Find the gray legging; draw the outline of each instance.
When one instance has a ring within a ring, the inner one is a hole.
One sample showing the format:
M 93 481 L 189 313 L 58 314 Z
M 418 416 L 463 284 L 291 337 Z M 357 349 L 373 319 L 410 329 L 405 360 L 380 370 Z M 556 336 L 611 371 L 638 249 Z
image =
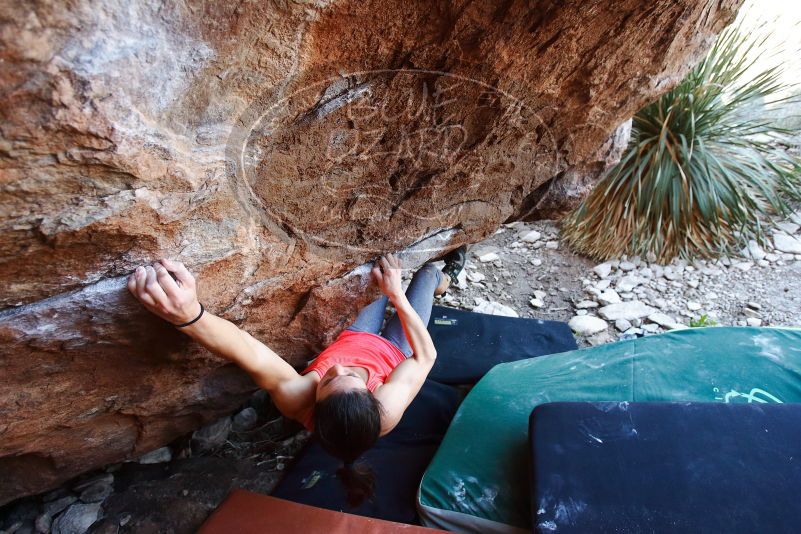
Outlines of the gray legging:
M 382 296 L 362 309 L 354 322 L 347 330 L 358 332 L 367 332 L 380 335 L 396 345 L 407 358 L 411 356 L 413 351 L 404 332 L 400 319 L 396 313 L 388 320 L 385 328 L 381 331 L 384 318 L 384 314 L 388 300 L 386 296 Z M 434 292 L 440 283 L 443 275 L 441 271 L 431 264 L 426 264 L 415 273 L 409 286 L 406 291 L 406 297 L 425 325 L 427 325 L 431 314 Z

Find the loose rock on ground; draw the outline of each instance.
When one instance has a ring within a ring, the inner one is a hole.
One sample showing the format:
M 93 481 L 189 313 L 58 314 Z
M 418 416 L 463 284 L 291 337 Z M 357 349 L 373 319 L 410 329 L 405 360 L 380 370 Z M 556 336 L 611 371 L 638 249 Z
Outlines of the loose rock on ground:
M 577 336 L 581 346 L 613 341 L 622 337 L 653 334 L 688 327 L 692 324 L 755 326 L 798 326 L 801 322 L 801 256 L 794 253 L 796 242 L 801 243 L 801 226 L 791 220 L 776 222 L 780 230 L 764 243 L 748 242 L 739 255 L 711 260 L 675 260 L 667 265 L 658 265 L 652 258 L 624 257 L 597 263 L 574 254 L 565 246 L 553 247 L 558 240 L 558 226 L 550 221 L 508 223 L 493 236 L 471 248 L 467 265 L 466 288 L 452 291 L 440 303 L 476 311 L 566 321 L 578 327 Z M 600 333 L 595 319 L 604 321 L 606 326 Z

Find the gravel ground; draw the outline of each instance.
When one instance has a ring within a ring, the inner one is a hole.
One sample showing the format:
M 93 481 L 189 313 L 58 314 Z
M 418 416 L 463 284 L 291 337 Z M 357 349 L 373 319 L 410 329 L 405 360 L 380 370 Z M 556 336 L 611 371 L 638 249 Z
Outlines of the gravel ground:
M 626 335 L 647 335 L 696 323 L 705 316 L 710 324 L 728 325 L 801 326 L 801 253 L 783 252 L 767 245 L 760 247 L 754 242 L 742 255 L 711 261 L 676 261 L 664 267 L 640 258 L 621 258 L 602 265 L 571 252 L 558 238 L 558 226 L 550 220 L 533 223 L 511 223 L 501 228 L 493 236 L 471 248 L 465 274 L 460 277 L 460 286 L 439 300 L 442 304 L 459 308 L 503 315 L 513 315 L 565 321 L 574 325 L 581 346 L 609 342 Z M 801 244 L 801 212 L 783 223 L 776 231 L 786 236 L 770 240 L 788 251 Z M 576 317 L 597 317 L 601 322 Z M 619 297 L 621 303 L 607 309 Z

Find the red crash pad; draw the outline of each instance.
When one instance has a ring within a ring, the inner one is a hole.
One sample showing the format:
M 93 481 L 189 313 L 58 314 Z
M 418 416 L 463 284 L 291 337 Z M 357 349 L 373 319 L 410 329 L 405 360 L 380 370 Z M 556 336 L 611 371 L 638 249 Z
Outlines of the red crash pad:
M 415 534 L 432 534 L 445 531 L 342 513 L 309 506 L 242 490 L 234 490 L 201 527 L 198 534 L 261 534 L 270 533 L 293 534 L 311 534 L 319 532 L 330 534 L 385 534 L 392 533 Z

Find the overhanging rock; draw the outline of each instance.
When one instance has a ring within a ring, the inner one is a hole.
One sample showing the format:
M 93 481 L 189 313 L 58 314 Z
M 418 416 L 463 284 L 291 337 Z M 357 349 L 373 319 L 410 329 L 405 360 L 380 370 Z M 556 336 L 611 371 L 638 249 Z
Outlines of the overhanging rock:
M 379 253 L 416 247 L 414 264 L 453 246 L 485 237 L 506 219 L 543 216 L 568 203 L 577 174 L 609 165 L 613 132 L 641 107 L 677 82 L 734 15 L 741 0 L 493 1 L 458 2 L 337 0 L 304 3 L 82 0 L 68 4 L 39 1 L 2 6 L 2 82 L 0 288 L 0 503 L 46 489 L 85 470 L 147 452 L 235 406 L 253 385 L 239 372 L 207 354 L 147 314 L 124 292 L 123 279 L 138 264 L 166 256 L 180 258 L 198 274 L 203 304 L 266 341 L 292 363 L 299 364 L 322 347 L 367 299 L 363 266 Z

